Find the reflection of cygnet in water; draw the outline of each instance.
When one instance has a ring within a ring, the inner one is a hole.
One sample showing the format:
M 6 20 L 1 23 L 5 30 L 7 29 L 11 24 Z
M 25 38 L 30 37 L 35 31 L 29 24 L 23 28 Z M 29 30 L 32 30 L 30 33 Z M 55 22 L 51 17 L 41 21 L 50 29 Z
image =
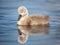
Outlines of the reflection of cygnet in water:
M 18 25 L 18 31 L 19 33 L 18 38 L 18 42 L 22 44 L 23 44 L 27 41 L 28 37 L 28 34 L 27 30 L 25 30 L 21 29 Z
M 39 26 L 32 26 L 30 30 L 29 31 L 30 34 L 35 34 L 33 35 L 38 34 L 48 34 L 49 32 L 49 26 L 41 26 L 43 27 Z
M 28 33 L 33 35 L 38 34 L 48 34 L 49 32 L 49 26 L 18 26 L 19 31 L 18 29 L 19 34 L 18 38 L 18 42 L 23 43 L 25 43 L 28 39 Z
M 18 13 L 19 15 L 17 23 L 19 25 L 40 25 L 44 26 L 49 24 L 50 18 L 49 16 L 37 16 L 37 14 L 33 14 L 32 16 L 28 16 L 28 11 L 26 7 L 22 6 L 18 8 Z M 34 15 L 34 16 L 33 17 L 33 15 Z

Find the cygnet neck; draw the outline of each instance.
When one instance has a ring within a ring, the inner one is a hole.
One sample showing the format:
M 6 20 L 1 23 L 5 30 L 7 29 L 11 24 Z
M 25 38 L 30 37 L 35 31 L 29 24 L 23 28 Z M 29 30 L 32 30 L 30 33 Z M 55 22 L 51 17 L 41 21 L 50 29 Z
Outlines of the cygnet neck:
M 20 19 L 28 16 L 29 15 L 21 16 L 23 15 L 19 15 L 18 20 L 20 20 Z

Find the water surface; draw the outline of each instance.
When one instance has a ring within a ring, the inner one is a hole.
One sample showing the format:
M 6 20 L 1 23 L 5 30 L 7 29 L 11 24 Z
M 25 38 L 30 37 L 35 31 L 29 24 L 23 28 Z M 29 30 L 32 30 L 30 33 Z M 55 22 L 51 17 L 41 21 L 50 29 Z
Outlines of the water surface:
M 33 14 L 31 13 L 36 14 L 34 13 L 42 15 L 40 14 L 45 15 L 51 16 L 50 17 L 50 27 L 47 27 L 47 34 L 45 33 L 41 34 L 43 33 L 35 34 L 33 34 L 33 35 L 29 32 L 33 32 L 35 31 L 29 31 L 28 37 L 28 41 L 27 39 L 26 43 L 22 44 L 24 45 L 60 45 L 60 0 L 0 0 L 0 45 L 23 45 L 20 43 L 18 41 L 18 36 L 19 36 L 17 24 L 18 15 L 17 10 L 18 7 L 23 5 L 27 7 L 29 11 L 29 15 Z M 35 29 L 38 30 L 39 28 L 40 27 L 35 28 L 37 27 L 33 28 L 33 27 L 30 29 L 34 30 L 32 29 L 36 30 Z M 41 32 L 46 32 L 44 31 L 43 31 Z M 36 33 L 38 31 L 35 32 Z

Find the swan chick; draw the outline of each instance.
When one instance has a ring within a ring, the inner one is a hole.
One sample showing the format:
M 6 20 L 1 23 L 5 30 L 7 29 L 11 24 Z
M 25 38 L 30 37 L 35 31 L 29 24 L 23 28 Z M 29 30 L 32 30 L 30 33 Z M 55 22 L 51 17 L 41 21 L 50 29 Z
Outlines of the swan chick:
M 33 16 L 28 16 L 28 11 L 26 7 L 22 6 L 18 8 L 18 12 L 19 16 L 17 24 L 20 25 L 43 25 L 44 26 L 49 24 L 50 17 L 48 16 L 40 16 L 34 15 L 36 16 L 31 15 Z

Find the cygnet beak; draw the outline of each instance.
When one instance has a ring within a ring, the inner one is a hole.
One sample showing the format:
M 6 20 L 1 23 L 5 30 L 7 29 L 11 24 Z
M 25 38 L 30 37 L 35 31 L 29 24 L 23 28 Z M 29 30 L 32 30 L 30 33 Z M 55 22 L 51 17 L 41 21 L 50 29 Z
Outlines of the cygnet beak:
M 18 21 L 21 19 L 22 15 L 20 14 L 18 18 Z

